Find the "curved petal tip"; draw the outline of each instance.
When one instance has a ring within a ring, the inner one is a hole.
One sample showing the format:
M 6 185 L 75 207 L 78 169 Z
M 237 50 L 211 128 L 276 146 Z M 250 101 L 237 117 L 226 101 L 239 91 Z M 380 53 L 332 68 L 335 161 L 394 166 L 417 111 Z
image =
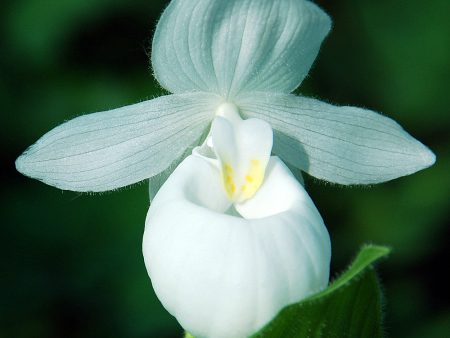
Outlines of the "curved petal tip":
M 436 156 L 428 147 L 424 146 L 422 147 L 424 147 L 421 158 L 422 158 L 423 162 L 423 169 L 430 167 L 435 164 L 436 160 Z

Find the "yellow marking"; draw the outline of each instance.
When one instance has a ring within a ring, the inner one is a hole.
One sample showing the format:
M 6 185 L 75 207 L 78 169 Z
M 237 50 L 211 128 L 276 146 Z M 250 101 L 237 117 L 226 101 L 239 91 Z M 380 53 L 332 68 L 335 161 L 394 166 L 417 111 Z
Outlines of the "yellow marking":
M 243 184 L 241 187 L 242 195 L 240 196 L 244 199 L 249 199 L 254 195 L 261 185 L 263 181 L 264 177 L 264 171 L 259 160 L 252 159 L 250 163 L 249 169 L 245 178 L 247 184 Z
M 233 169 L 230 164 L 225 163 L 223 166 L 223 175 L 225 191 L 230 199 L 233 199 L 233 196 L 236 191 L 236 186 L 234 182 L 233 175 Z
M 233 193 L 234 194 L 236 190 L 236 188 L 235 184 L 232 183 L 230 187 L 231 189 L 231 193 Z
M 224 164 L 224 172 L 226 172 L 228 174 L 232 174 L 233 172 L 233 167 L 232 169 L 231 165 L 227 164 Z
M 230 200 L 237 201 L 243 201 L 250 198 L 254 195 L 261 185 L 263 181 L 264 177 L 264 169 L 259 160 L 252 159 L 254 160 L 249 161 L 249 167 L 247 173 L 242 177 L 234 178 L 234 170 L 232 166 L 227 163 L 223 164 L 222 170 L 223 176 L 223 181 L 225 190 Z M 237 187 L 239 187 L 239 191 L 237 191 Z M 238 186 L 235 184 L 238 183 Z

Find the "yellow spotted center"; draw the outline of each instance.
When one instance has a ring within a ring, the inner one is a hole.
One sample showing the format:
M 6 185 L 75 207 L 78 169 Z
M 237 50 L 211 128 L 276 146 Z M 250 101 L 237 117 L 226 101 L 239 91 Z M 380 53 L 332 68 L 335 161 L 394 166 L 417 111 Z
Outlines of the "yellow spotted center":
M 227 194 L 230 199 L 237 202 L 241 202 L 252 197 L 262 184 L 264 177 L 264 170 L 259 160 L 254 159 L 249 161 L 248 170 L 242 175 L 238 175 L 236 178 L 236 172 L 232 166 L 228 163 L 224 164 L 222 169 L 224 186 Z

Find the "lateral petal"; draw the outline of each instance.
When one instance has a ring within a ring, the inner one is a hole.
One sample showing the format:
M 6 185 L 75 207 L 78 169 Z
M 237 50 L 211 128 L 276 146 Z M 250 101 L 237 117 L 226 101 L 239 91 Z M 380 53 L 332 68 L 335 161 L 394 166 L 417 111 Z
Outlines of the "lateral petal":
M 170 95 L 112 110 L 80 116 L 62 124 L 44 135 L 16 160 L 16 168 L 23 174 L 40 180 L 47 184 L 66 190 L 95 192 L 110 190 L 132 184 L 160 173 L 182 154 L 186 149 L 199 139 L 212 120 L 217 103 L 215 96 L 203 93 Z
M 198 156 L 189 156 L 180 165 L 161 188 L 150 207 L 147 216 L 143 242 L 143 252 L 146 266 L 156 293 L 164 306 L 180 323 L 188 331 L 197 337 L 234 338 L 247 337 L 258 330 L 277 314 L 284 306 L 298 301 L 324 288 L 328 284 L 330 257 L 330 239 L 322 220 L 314 205 L 303 188 L 278 158 L 272 156 L 267 167 L 267 178 L 254 197 L 238 207 L 243 215 L 252 216 L 247 219 L 228 211 L 229 202 L 221 183 L 220 172 L 218 167 Z M 263 214 L 256 204 L 260 203 L 272 205 L 271 210 L 265 210 Z
M 152 63 L 156 78 L 168 90 L 175 93 L 194 91 L 211 91 L 229 100 L 250 91 L 259 91 L 290 92 L 296 88 L 307 74 L 319 50 L 322 41 L 330 29 L 332 20 L 321 9 L 309 1 L 297 0 L 231 0 L 225 1 L 203 0 L 177 0 L 170 3 L 160 19 L 153 39 L 152 56 Z
M 344 106 L 334 106 L 314 99 L 285 94 L 255 93 L 237 102 L 243 116 L 260 118 L 270 123 L 274 130 L 274 144 L 273 151 L 286 161 L 315 177 L 332 182 L 346 185 L 355 184 L 372 184 L 390 180 L 413 173 L 430 166 L 435 162 L 435 156 L 429 149 L 406 132 L 403 128 L 390 118 L 366 109 Z

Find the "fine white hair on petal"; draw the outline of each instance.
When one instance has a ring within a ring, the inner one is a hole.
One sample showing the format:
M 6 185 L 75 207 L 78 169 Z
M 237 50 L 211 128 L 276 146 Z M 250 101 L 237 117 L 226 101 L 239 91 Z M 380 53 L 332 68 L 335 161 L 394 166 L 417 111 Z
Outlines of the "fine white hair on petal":
M 186 148 L 192 145 L 209 125 L 217 105 L 218 97 L 205 93 L 192 93 L 188 94 L 163 96 L 155 99 L 112 110 L 85 115 L 68 121 L 50 131 L 43 136 L 16 160 L 16 168 L 23 174 L 40 180 L 47 184 L 66 190 L 95 192 L 115 189 L 138 182 L 161 172 L 182 155 Z
M 308 1 L 298 0 L 196 0 L 175 0 L 168 5 L 159 22 L 153 40 L 152 63 L 156 78 L 169 91 L 178 93 L 195 90 L 213 92 L 229 99 L 253 91 L 269 91 L 289 93 L 299 85 L 307 74 L 318 53 L 321 43 L 331 28 L 331 21 L 327 14 L 314 4 Z
M 273 152 L 288 162 L 315 177 L 332 182 L 346 185 L 379 183 L 410 174 L 430 166 L 435 162 L 435 155 L 425 146 L 405 131 L 399 124 L 387 117 L 366 109 L 346 106 L 336 106 L 314 99 L 286 94 L 262 93 L 252 93 L 237 102 L 244 117 L 255 117 L 267 121 L 274 129 L 274 143 Z
M 220 172 L 215 164 L 198 156 L 189 156 L 179 166 L 160 189 L 149 209 L 147 216 L 143 242 L 143 253 L 147 269 L 156 293 L 164 306 L 180 323 L 185 329 L 196 337 L 221 338 L 237 338 L 248 337 L 267 323 L 284 307 L 323 289 L 328 284 L 331 249 L 329 235 L 315 206 L 303 188 L 295 179 L 284 164 L 276 157 L 271 158 L 267 167 L 265 181 L 254 197 L 236 207 L 240 214 L 231 211 L 229 202 L 220 179 Z

